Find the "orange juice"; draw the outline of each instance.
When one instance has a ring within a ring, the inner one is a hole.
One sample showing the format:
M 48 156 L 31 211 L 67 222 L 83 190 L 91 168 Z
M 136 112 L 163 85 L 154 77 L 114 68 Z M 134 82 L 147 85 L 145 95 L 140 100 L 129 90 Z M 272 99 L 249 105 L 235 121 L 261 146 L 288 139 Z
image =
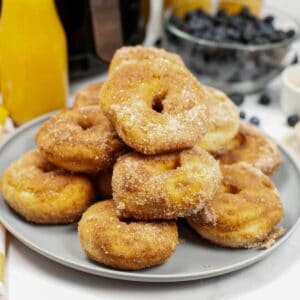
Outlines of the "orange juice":
M 263 0 L 220 0 L 219 3 L 219 8 L 225 9 L 229 14 L 235 14 L 239 12 L 244 6 L 248 7 L 252 14 L 257 15 L 259 15 L 261 11 L 263 3 Z
M 202 9 L 207 12 L 211 12 L 212 8 L 212 0 L 191 0 L 187 1 L 175 0 L 165 0 L 164 3 L 164 8 L 167 8 L 178 5 L 178 9 L 177 7 L 174 12 L 176 15 L 181 17 L 185 15 L 187 11 L 199 9 Z
M 2 0 L 2 11 L 0 23 L 0 66 L 1 90 L 3 97 L 3 103 L 12 118 L 16 124 L 21 124 L 39 115 L 65 106 L 68 91 L 67 86 L 67 55 L 65 34 L 56 12 L 55 5 L 53 0 Z

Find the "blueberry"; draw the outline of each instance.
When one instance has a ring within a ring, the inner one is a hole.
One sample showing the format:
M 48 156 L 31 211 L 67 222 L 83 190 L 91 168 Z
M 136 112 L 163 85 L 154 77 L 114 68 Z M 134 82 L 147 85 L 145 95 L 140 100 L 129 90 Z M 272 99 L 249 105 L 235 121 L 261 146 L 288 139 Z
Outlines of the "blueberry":
M 248 18 L 246 17 L 250 17 L 252 16 L 250 11 L 248 7 L 247 8 L 246 6 L 242 8 L 239 13 L 240 16 L 244 17 Z
M 194 32 L 201 31 L 202 31 L 206 29 L 207 27 L 207 25 L 205 21 L 201 19 L 194 19 L 193 21 L 189 23 L 189 26 L 194 30 L 196 31 Z
M 294 127 L 299 121 L 300 119 L 299 115 L 295 114 L 288 116 L 287 119 L 287 123 L 290 127 Z
M 295 30 L 288 30 L 286 33 L 287 38 L 292 38 L 295 34 Z
M 227 39 L 226 29 L 223 27 L 219 27 L 215 30 L 214 35 L 214 40 L 217 41 L 221 42 L 225 42 Z
M 207 16 L 207 13 L 202 9 L 200 8 L 196 10 L 196 15 L 199 17 L 203 17 Z
M 247 43 L 248 42 L 250 42 L 255 39 L 256 32 L 254 27 L 252 26 L 253 25 L 247 24 L 244 29 L 243 32 L 242 36 L 244 41 Z
M 255 116 L 254 116 L 250 118 L 249 122 L 254 125 L 257 126 L 259 126 L 260 122 L 259 118 Z
M 231 26 L 236 29 L 239 30 L 241 30 L 243 27 L 244 23 L 242 18 L 238 15 L 232 15 L 234 16 L 230 17 L 230 21 L 229 21 Z
M 227 13 L 226 10 L 222 9 L 218 9 L 216 16 L 218 17 L 225 18 L 227 17 Z
M 263 22 L 259 22 L 257 26 L 258 35 L 265 37 L 268 41 L 271 41 L 278 36 L 276 36 L 276 31 L 274 30 L 273 26 L 267 23 Z
M 272 24 L 274 20 L 274 16 L 270 15 L 266 16 L 263 20 L 264 22 L 268 24 Z
M 185 14 L 184 19 L 184 21 L 187 22 L 189 22 L 193 19 L 197 17 L 197 15 L 195 11 L 189 11 Z
M 272 100 L 270 96 L 267 94 L 262 94 L 260 97 L 258 102 L 260 103 L 258 104 L 264 105 L 268 105 L 270 104 Z
M 224 22 L 222 18 L 217 17 L 216 16 L 213 20 L 214 27 L 220 28 L 224 28 L 221 26 L 223 26 L 223 22 Z
M 283 41 L 286 37 L 286 35 L 284 31 L 282 30 L 275 30 L 275 33 L 273 39 L 274 42 L 278 42 Z
M 244 111 L 240 111 L 239 115 L 241 119 L 245 119 L 246 117 L 246 113 Z
M 154 42 L 155 47 L 156 47 L 160 48 L 162 44 L 162 40 L 163 39 L 160 38 L 156 39 L 155 44 Z
M 229 95 L 229 97 L 233 102 L 235 105 L 239 106 L 243 104 L 244 100 L 244 95 L 240 93 L 233 93 Z
M 297 64 L 299 60 L 298 61 L 298 57 L 297 54 L 296 54 L 291 64 Z
M 240 34 L 238 30 L 231 28 L 227 28 L 226 33 L 227 39 L 230 40 L 235 41 L 239 41 L 240 37 Z

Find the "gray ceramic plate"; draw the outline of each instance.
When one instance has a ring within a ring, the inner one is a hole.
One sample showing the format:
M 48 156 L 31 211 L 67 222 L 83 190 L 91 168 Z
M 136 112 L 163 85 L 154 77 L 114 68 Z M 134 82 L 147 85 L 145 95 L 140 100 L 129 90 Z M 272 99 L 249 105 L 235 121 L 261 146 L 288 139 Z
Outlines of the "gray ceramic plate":
M 140 271 L 120 271 L 111 269 L 88 260 L 81 249 L 77 235 L 76 224 L 63 226 L 44 226 L 34 225 L 26 222 L 16 215 L 4 202 L 0 195 L 0 218 L 5 227 L 17 238 L 33 250 L 57 262 L 76 269 L 101 276 L 126 280 L 156 282 L 166 282 L 185 281 L 216 276 L 234 271 L 250 265 L 262 259 L 271 253 L 289 237 L 296 227 L 300 214 L 300 203 L 299 199 L 300 191 L 300 178 L 297 166 L 285 151 L 281 148 L 283 160 L 282 164 L 274 179 L 282 198 L 285 210 L 285 216 L 281 224 L 288 230 L 272 247 L 266 250 L 251 249 L 247 250 L 235 250 L 217 247 L 201 239 L 189 228 L 184 223 L 180 224 L 180 236 L 184 241 L 177 248 L 175 253 L 168 262 L 160 266 Z M 18 158 L 24 153 L 34 147 L 34 137 L 39 125 L 49 117 L 44 116 L 18 129 L 16 133 L 0 147 L 0 175 L 10 163 Z

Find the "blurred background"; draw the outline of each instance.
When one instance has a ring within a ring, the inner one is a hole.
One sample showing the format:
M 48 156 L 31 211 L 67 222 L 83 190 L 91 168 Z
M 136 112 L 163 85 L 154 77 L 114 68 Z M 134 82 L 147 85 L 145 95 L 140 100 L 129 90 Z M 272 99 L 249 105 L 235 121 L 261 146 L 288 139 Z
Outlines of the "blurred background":
M 7 116 L 11 117 L 15 125 L 19 125 L 39 115 L 65 106 L 69 95 L 69 83 L 72 91 L 80 84 L 105 78 L 108 64 L 115 50 L 121 46 L 141 44 L 160 47 L 180 55 L 187 66 L 202 83 L 214 86 L 230 94 L 246 94 L 263 91 L 287 67 L 298 63 L 299 44 L 300 2 L 293 0 L 187 0 L 183 1 L 173 0 L 77 0 L 73 1 L 65 0 L 1 0 L 0 34 L 0 87 L 2 95 L 2 106 L 0 106 L 0 121 L 3 125 Z

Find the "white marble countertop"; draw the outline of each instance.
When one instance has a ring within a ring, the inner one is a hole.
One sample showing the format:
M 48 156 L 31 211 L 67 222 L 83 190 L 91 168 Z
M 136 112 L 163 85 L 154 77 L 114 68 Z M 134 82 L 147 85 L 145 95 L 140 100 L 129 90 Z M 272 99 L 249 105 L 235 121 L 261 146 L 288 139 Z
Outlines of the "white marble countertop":
M 7 263 L 6 269 L 7 299 L 11 300 L 28 299 L 34 300 L 38 299 L 49 300 L 58 299 L 87 300 L 134 299 L 203 299 L 207 300 L 238 299 L 248 300 L 260 299 L 284 300 L 287 296 L 291 299 L 299 299 L 300 253 L 300 228 L 298 228 L 289 240 L 285 243 L 270 256 L 258 263 L 243 270 L 215 278 L 184 283 L 166 284 L 151 284 L 111 280 L 73 270 L 58 264 L 32 251 L 11 236 L 8 237 Z M 278 141 L 282 141 L 283 137 L 292 132 L 286 125 L 286 118 L 280 110 L 278 101 L 280 84 L 278 79 L 270 85 L 269 91 L 273 98 L 272 106 L 262 106 L 257 104 L 257 96 L 248 96 L 242 108 L 249 117 L 255 115 L 261 119 L 261 128 Z M 71 84 L 70 101 L 71 102 L 75 91 L 89 82 L 101 80 L 105 77 L 101 76 Z M 295 7 L 295 0 L 287 0 L 287 6 L 288 2 Z

